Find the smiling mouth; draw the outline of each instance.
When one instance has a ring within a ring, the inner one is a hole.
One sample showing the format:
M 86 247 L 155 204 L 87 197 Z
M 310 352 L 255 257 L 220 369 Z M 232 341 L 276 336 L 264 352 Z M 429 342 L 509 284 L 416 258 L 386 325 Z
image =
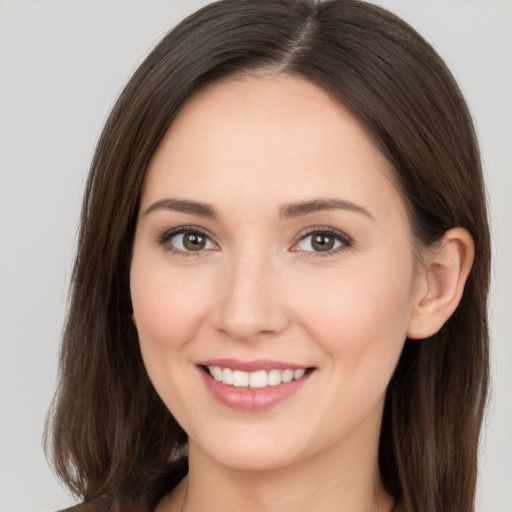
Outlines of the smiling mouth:
M 239 388 L 260 389 L 272 386 L 276 386 L 298 380 L 314 370 L 314 368 L 286 369 L 282 370 L 278 369 L 262 370 L 249 372 L 216 366 L 202 366 L 203 370 L 211 377 L 217 381 L 227 385 Z

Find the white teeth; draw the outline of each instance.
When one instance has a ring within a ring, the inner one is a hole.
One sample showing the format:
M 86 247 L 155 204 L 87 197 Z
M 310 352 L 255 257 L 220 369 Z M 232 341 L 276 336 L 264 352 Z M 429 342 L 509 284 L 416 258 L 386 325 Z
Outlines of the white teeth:
M 271 370 L 267 372 L 267 384 L 271 386 L 281 384 L 281 374 L 282 374 L 281 370 Z
M 282 375 L 281 378 L 283 382 L 287 383 L 292 381 L 294 376 L 294 371 L 290 369 L 289 369 L 282 371 Z
M 232 382 L 233 386 L 238 387 L 248 387 L 249 385 L 249 373 L 241 371 L 234 370 L 232 373 L 233 378 Z
M 227 368 L 223 368 L 222 370 L 221 368 L 221 381 L 226 384 L 232 385 L 233 383 L 233 373 L 231 369 Z
M 267 372 L 264 370 L 260 370 L 262 371 L 258 371 L 249 373 L 249 387 L 254 388 L 262 388 L 267 387 Z
M 223 381 L 222 369 L 219 367 L 212 367 L 210 370 L 211 373 L 215 380 L 219 381 Z
M 305 369 L 299 369 L 294 371 L 294 375 L 293 377 L 294 379 L 298 379 L 302 377 L 305 373 Z
M 252 372 L 247 372 L 214 366 L 209 366 L 208 368 L 211 375 L 214 379 L 227 385 L 233 385 L 234 387 L 257 388 L 264 388 L 268 386 L 273 386 L 299 379 L 305 375 L 306 369 L 299 369 L 295 370 L 289 369 L 281 370 L 275 369 L 267 371 L 263 370 Z

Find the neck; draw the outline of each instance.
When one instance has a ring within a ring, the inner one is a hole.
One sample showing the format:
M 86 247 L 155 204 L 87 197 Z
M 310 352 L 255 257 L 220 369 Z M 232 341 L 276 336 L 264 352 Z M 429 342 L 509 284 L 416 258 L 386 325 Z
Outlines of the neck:
M 183 512 L 191 512 L 201 510 L 216 512 L 228 510 L 237 510 L 245 512 L 281 512 L 285 510 L 308 510 L 308 512 L 324 512 L 329 509 L 341 512 L 390 512 L 393 505 L 393 499 L 385 490 L 379 475 L 376 452 L 370 461 L 368 457 L 361 457 L 361 451 L 354 452 L 355 457 L 340 458 L 340 454 L 335 449 L 280 468 L 262 470 L 247 470 L 225 466 L 212 459 L 197 446 L 191 443 L 189 453 L 189 473 L 186 484 L 182 485 Z

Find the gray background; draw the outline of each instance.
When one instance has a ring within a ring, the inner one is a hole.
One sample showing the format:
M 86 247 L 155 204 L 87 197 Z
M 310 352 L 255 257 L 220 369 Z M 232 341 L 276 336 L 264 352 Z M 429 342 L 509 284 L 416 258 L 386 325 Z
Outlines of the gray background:
M 44 418 L 55 384 L 59 338 L 63 321 L 83 185 L 96 140 L 110 107 L 137 64 L 174 22 L 207 2 L 198 0 L 0 0 L 0 510 L 6 512 L 51 511 L 74 503 L 54 478 L 42 455 L 41 440 Z M 494 240 L 494 276 L 491 307 L 493 379 L 494 390 L 481 451 L 479 506 L 481 512 L 512 512 L 512 311 L 512 205 L 512 2 L 505 0 L 383 0 L 378 2 L 405 18 L 433 43 L 456 75 L 474 113 L 481 142 L 488 188 Z

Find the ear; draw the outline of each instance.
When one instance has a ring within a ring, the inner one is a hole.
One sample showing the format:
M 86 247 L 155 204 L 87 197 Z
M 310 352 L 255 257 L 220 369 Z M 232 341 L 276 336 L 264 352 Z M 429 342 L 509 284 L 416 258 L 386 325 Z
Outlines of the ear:
M 417 286 L 407 329 L 407 337 L 413 339 L 422 339 L 436 334 L 453 313 L 457 307 L 462 297 L 464 286 L 472 266 L 474 258 L 474 243 L 471 235 L 466 229 L 458 227 L 447 231 L 439 242 L 432 248 L 425 251 L 423 264 L 419 271 Z

